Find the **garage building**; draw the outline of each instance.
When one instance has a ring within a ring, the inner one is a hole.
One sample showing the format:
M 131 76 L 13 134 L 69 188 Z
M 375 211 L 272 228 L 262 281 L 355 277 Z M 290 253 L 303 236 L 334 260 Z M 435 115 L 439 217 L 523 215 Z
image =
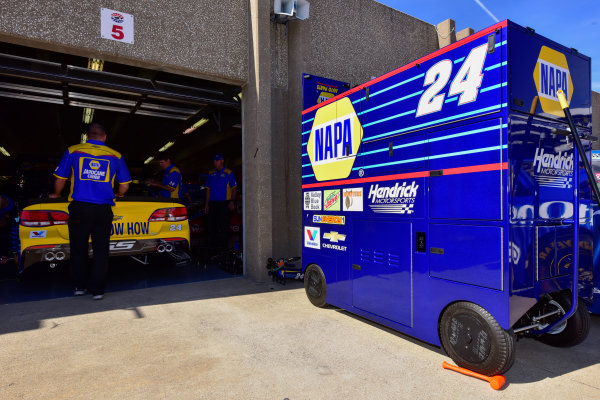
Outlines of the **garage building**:
M 107 144 L 123 152 L 127 160 L 139 164 L 171 140 L 184 169 L 197 173 L 207 172 L 212 151 L 224 152 L 243 192 L 243 226 L 244 274 L 252 280 L 261 281 L 267 278 L 264 267 L 266 258 L 272 256 L 292 256 L 301 254 L 301 140 L 302 80 L 305 73 L 357 85 L 434 51 L 456 39 L 452 20 L 437 27 L 371 0 L 320 0 L 311 2 L 309 16 L 305 20 L 290 19 L 273 14 L 273 0 L 169 1 L 105 1 L 43 0 L 15 2 L 3 0 L 0 21 L 0 77 L 4 120 L 11 114 L 10 105 L 47 103 L 26 123 L 2 123 L 0 144 L 17 155 L 25 141 L 41 148 L 63 149 L 78 139 L 80 125 L 63 122 L 75 120 L 80 124 L 82 112 L 94 107 L 99 122 L 110 113 L 121 113 L 106 127 L 114 134 Z M 102 37 L 101 14 L 103 8 L 130 14 L 134 22 L 130 43 Z M 211 123 L 200 123 L 195 131 L 185 136 L 182 131 L 204 119 Z M 82 60 L 103 62 L 106 68 L 81 65 Z M 34 85 L 24 83 L 24 79 L 39 82 Z M 62 107 L 63 111 L 55 113 L 53 107 Z M 468 29 L 457 36 L 471 34 Z

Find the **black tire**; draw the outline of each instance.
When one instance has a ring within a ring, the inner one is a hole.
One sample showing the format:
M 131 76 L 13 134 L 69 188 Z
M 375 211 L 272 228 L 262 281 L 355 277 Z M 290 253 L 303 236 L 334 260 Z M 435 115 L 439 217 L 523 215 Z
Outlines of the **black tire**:
M 579 344 L 585 340 L 589 333 L 591 321 L 589 313 L 583 301 L 579 299 L 577 308 L 575 312 L 566 322 L 566 326 L 560 328 L 558 332 L 554 331 L 554 333 L 550 332 L 539 337 L 539 341 L 555 347 L 570 347 Z M 568 311 L 571 306 L 571 298 L 569 295 L 562 294 L 553 296 L 553 300 L 559 303 L 564 312 Z
M 312 264 L 305 270 L 304 286 L 308 298 L 312 304 L 318 307 L 324 307 L 328 304 L 325 302 L 327 293 L 326 280 L 323 272 L 319 266 Z
M 458 302 L 451 305 L 444 311 L 438 327 L 440 339 L 443 347 L 446 352 L 458 366 L 489 376 L 501 374 L 507 371 L 513 365 L 515 354 L 515 338 L 511 331 L 504 330 L 489 312 L 477 304 L 466 302 Z

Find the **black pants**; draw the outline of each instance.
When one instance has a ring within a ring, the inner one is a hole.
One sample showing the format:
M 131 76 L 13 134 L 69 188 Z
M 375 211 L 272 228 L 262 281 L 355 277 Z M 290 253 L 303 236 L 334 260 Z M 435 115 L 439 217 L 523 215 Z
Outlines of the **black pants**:
M 208 233 L 209 237 L 208 240 L 213 252 L 217 252 L 227 248 L 227 242 L 229 227 L 229 216 L 228 201 L 213 201 L 209 203 L 209 211 L 207 223 Z
M 113 214 L 110 205 L 104 205 L 73 201 L 69 206 L 69 220 L 68 224 L 70 241 L 71 261 L 71 273 L 73 282 L 76 288 L 82 289 L 87 287 L 93 295 L 103 294 L 105 289 L 108 268 L 109 244 Z M 92 239 L 93 259 L 89 285 L 86 285 L 88 276 L 88 243 L 90 235 Z

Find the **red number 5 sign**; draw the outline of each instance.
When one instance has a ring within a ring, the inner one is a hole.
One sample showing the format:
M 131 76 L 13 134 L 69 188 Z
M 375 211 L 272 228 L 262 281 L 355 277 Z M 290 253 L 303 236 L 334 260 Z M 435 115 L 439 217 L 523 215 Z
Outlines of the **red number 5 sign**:
M 133 44 L 134 42 L 134 24 L 133 15 L 117 11 L 104 8 L 101 8 L 101 34 L 102 38 Z

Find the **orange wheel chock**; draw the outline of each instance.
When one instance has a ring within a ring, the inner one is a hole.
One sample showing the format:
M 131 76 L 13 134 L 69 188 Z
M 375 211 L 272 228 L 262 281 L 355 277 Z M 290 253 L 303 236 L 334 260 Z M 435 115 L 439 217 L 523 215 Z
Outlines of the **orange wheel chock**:
M 474 377 L 479 379 L 488 381 L 490 385 L 494 390 L 498 390 L 502 388 L 506 382 L 506 378 L 502 375 L 496 375 L 491 377 L 481 374 L 472 371 L 467 369 L 452 365 L 444 361 L 441 366 L 445 369 L 449 369 L 460 373 L 466 375 Z

